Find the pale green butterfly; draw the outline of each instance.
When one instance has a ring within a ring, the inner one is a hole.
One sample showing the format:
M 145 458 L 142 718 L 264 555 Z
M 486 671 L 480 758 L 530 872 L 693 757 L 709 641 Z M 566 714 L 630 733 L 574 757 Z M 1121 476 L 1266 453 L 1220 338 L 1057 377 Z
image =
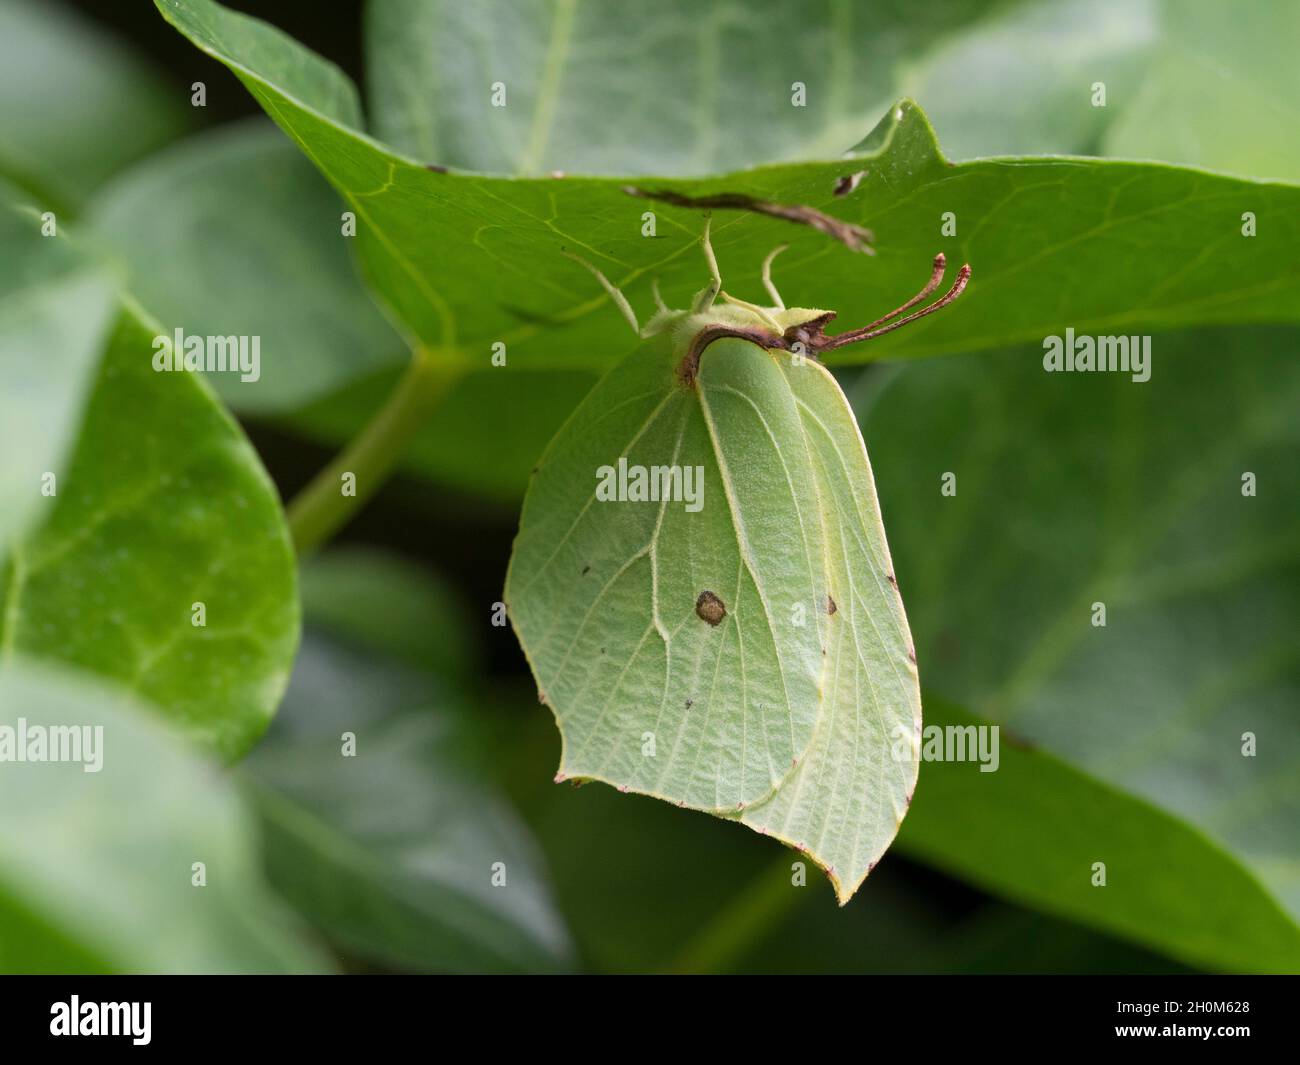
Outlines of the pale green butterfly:
M 946 261 L 937 255 L 930 281 L 911 301 L 863 329 L 828 337 L 832 311 L 786 307 L 770 277 L 777 248 L 763 263 L 762 278 L 773 305 L 763 308 L 725 295 L 706 225 L 701 243 L 713 278 L 686 310 L 669 310 L 654 289 L 658 311 L 643 330 L 623 293 L 585 262 L 644 341 L 601 380 L 547 447 L 528 491 L 506 583 L 505 602 L 540 689 L 561 730 L 563 748 L 557 780 L 597 780 L 741 822 L 804 851 L 829 874 L 841 903 L 847 901 L 894 838 L 916 786 L 921 718 L 919 682 L 909 629 L 893 572 L 869 462 L 854 415 L 836 381 L 814 356 L 899 328 L 954 301 L 970 279 L 969 266 L 940 300 L 906 315 L 941 285 Z

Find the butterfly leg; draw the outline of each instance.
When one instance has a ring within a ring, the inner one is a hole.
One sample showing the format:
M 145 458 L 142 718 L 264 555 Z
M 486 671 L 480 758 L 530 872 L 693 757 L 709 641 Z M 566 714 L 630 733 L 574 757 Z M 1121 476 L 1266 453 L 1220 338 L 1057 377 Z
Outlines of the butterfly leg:
M 565 255 L 591 272 L 605 290 L 621 313 L 638 336 L 643 334 L 634 311 L 626 297 L 619 288 L 612 283 L 599 269 L 576 254 L 564 250 Z
M 762 265 L 762 282 L 773 302 L 773 306 L 780 310 L 784 311 L 786 306 L 771 277 L 771 268 L 775 257 L 788 248 L 787 244 L 782 244 L 773 249 L 765 259 Z
M 653 278 L 651 285 L 652 295 L 657 308 L 660 313 L 666 315 L 671 313 L 662 296 L 658 278 Z
M 707 263 L 709 267 L 712 280 L 710 285 L 700 291 L 693 300 L 692 310 L 697 313 L 706 310 L 712 306 L 722 288 L 722 284 L 719 267 L 711 243 L 710 233 L 711 223 L 711 215 L 706 215 L 704 230 L 701 239 L 701 245 Z

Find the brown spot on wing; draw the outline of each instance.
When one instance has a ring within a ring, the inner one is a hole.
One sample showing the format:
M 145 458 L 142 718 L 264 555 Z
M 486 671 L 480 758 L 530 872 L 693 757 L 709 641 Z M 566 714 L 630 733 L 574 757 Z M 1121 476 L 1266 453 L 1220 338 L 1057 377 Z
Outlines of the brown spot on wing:
M 725 617 L 727 612 L 723 602 L 713 591 L 703 590 L 696 599 L 695 610 L 697 615 L 711 626 L 716 627 Z

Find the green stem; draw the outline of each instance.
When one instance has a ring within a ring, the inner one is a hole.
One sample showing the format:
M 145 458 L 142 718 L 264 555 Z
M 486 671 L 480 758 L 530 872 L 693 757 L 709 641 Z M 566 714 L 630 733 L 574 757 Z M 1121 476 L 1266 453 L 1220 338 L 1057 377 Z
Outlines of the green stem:
M 352 518 L 365 502 L 384 483 L 431 412 L 444 395 L 454 375 L 421 346 L 382 409 L 358 436 L 291 501 L 286 512 L 294 544 L 300 556 L 307 554 L 328 539 Z M 343 495 L 343 475 L 351 472 L 355 478 L 355 495 Z
M 794 906 L 803 899 L 808 889 L 794 886 L 791 881 L 791 863 L 800 856 L 783 853 L 776 865 L 761 872 L 740 897 L 730 902 L 681 952 L 668 968 L 668 972 L 701 974 L 726 972 L 732 964 L 782 920 Z

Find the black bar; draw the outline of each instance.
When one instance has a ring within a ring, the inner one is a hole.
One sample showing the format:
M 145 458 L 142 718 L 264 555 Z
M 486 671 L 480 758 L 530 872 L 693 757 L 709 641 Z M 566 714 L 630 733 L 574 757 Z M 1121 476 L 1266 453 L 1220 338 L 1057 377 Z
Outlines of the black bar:
M 619 1034 L 638 1034 L 637 1044 L 675 1057 L 688 1046 L 694 1058 L 713 1041 L 722 1050 L 757 1039 L 771 1046 L 869 1053 L 873 1047 L 999 1051 L 1133 1047 L 1249 1049 L 1294 1048 L 1296 981 L 1290 977 L 894 977 L 726 978 L 379 976 L 307 977 L 50 977 L 6 977 L 0 983 L 0 1012 L 6 1061 L 31 1060 L 21 1054 L 73 1047 L 94 1054 L 110 1043 L 138 1052 L 274 1050 L 345 1052 L 424 1047 L 433 1053 L 476 1038 L 493 1058 L 515 1043 L 525 1052 L 570 1046 L 572 1054 L 617 1055 Z M 134 1035 L 53 1035 L 50 1028 L 68 1016 L 75 995 L 82 1024 L 125 1017 L 123 1010 L 100 1011 L 99 1003 L 135 1003 L 140 1023 L 149 1003 L 147 1044 L 136 1045 Z M 1211 1035 L 1178 1033 L 1192 1027 L 1211 1029 Z

